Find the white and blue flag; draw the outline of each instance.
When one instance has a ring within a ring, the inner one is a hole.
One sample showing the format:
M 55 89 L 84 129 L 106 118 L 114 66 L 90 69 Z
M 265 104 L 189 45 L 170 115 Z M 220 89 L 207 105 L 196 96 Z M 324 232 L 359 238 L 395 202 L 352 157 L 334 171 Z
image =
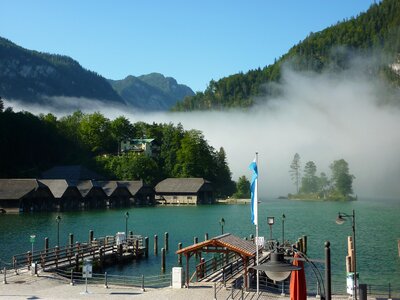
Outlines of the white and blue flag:
M 258 221 L 258 196 L 257 192 L 258 188 L 257 189 L 258 181 L 258 171 L 256 157 L 250 165 L 249 164 L 249 169 L 253 171 L 252 177 L 250 185 L 251 197 L 251 219 L 254 225 L 257 225 Z

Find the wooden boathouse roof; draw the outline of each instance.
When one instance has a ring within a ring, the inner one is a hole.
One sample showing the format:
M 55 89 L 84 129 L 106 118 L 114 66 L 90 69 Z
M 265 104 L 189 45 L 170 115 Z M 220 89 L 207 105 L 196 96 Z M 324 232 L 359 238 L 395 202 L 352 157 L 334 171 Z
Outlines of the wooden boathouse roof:
M 141 188 L 145 186 L 145 185 L 142 180 L 138 180 L 134 181 L 118 181 L 119 186 L 126 187 L 132 195 L 133 196 L 134 196 L 139 192 Z
M 0 199 L 9 200 L 16 200 L 20 199 L 33 191 L 36 191 L 41 188 L 47 189 L 47 187 L 35 179 L 0 179 Z
M 47 186 L 50 190 L 55 198 L 62 198 L 68 188 L 72 188 L 78 190 L 76 186 L 76 182 L 74 181 L 62 179 L 43 179 L 39 180 L 39 182 Z
M 211 183 L 203 178 L 167 178 L 156 185 L 155 189 L 157 193 L 171 193 L 175 194 L 184 193 L 195 193 L 199 192 L 199 190 L 209 186 L 208 190 L 212 190 Z
M 182 254 L 189 255 L 194 252 L 200 251 L 209 252 L 218 252 L 217 249 L 220 248 L 225 248 L 229 251 L 235 252 L 245 257 L 253 257 L 256 253 L 256 245 L 252 242 L 233 235 L 229 233 L 224 234 L 205 241 L 186 247 L 176 251 L 176 254 Z

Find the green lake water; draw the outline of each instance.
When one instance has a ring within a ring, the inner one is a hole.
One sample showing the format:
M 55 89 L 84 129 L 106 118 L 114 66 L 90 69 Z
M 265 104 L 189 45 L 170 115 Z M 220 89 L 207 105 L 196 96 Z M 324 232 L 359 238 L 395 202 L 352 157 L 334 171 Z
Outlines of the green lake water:
M 308 235 L 308 257 L 324 259 L 324 241 L 331 241 L 332 268 L 333 280 L 340 286 L 345 287 L 345 257 L 347 253 L 347 236 L 352 234 L 351 220 L 342 225 L 337 225 L 335 221 L 338 211 L 350 214 L 355 208 L 356 216 L 357 267 L 360 275 L 360 283 L 386 285 L 390 282 L 395 292 L 400 293 L 400 261 L 397 242 L 400 237 L 400 200 L 366 199 L 350 202 L 323 202 L 262 199 L 259 205 L 259 235 L 269 238 L 270 232 L 266 220 L 267 216 L 274 216 L 273 238 L 281 240 L 282 236 L 281 215 L 285 213 L 285 239 L 295 242 L 299 236 Z M 149 237 L 150 245 L 149 258 L 110 268 L 106 271 L 113 274 L 140 275 L 154 275 L 160 273 L 160 256 L 153 256 L 153 236 L 158 234 L 159 248 L 163 247 L 164 231 L 169 233 L 169 251 L 167 255 L 167 266 L 168 270 L 177 264 L 176 252 L 178 242 L 182 242 L 184 247 L 192 244 L 195 236 L 201 241 L 207 232 L 211 238 L 221 233 L 219 222 L 222 216 L 225 220 L 224 231 L 242 237 L 255 233 L 255 228 L 250 219 L 250 205 L 242 205 L 168 206 L 73 212 L 62 212 L 60 226 L 60 244 L 65 245 L 68 241 L 68 234 L 73 232 L 75 241 L 87 242 L 89 229 L 94 230 L 95 237 L 112 235 L 119 231 L 125 231 L 125 212 L 129 210 L 128 230 Z M 44 237 L 49 237 L 51 247 L 56 244 L 57 232 L 56 213 L 29 213 L 16 215 L 0 215 L 0 258 L 2 263 L 11 261 L 12 254 L 23 253 L 31 249 L 29 237 L 32 233 L 36 235 L 35 249 L 44 248 Z M 194 258 L 191 262 L 194 266 Z

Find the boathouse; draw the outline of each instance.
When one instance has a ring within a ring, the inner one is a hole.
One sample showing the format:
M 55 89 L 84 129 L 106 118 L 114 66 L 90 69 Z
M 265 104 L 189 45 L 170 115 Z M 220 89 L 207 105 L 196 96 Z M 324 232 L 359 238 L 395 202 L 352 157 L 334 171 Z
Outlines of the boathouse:
M 101 186 L 96 181 L 90 180 L 84 180 L 82 181 L 78 181 L 76 185 L 82 197 L 81 208 L 90 208 L 88 209 L 97 208 L 101 208 L 106 207 L 106 202 L 107 196 Z
M 68 210 L 75 210 L 80 208 L 80 205 L 83 200 L 81 194 L 76 185 L 76 181 L 67 180 L 63 179 L 43 179 L 38 181 L 45 185 L 49 188 L 55 199 L 54 199 L 52 207 L 49 209 L 54 210 L 59 210 L 63 211 Z
M 156 203 L 155 198 L 155 192 L 154 188 L 150 185 L 145 184 L 142 180 L 137 180 L 139 181 L 118 181 L 118 184 L 127 188 L 131 194 L 131 198 L 130 200 L 131 204 L 140 206 L 143 205 L 153 205 Z
M 215 202 L 214 194 L 214 190 L 212 184 L 208 181 L 202 178 L 167 178 L 156 185 L 155 189 L 156 191 L 157 199 L 160 203 L 167 204 L 210 204 Z
M 107 196 L 106 203 L 107 207 L 118 207 L 129 206 L 132 195 L 128 188 L 119 182 L 117 181 L 97 181 L 98 185 L 100 185 Z
M 51 210 L 54 202 L 54 197 L 50 190 L 47 186 L 35 179 L 0 179 L 0 210 L 3 212 L 18 212 L 41 211 Z

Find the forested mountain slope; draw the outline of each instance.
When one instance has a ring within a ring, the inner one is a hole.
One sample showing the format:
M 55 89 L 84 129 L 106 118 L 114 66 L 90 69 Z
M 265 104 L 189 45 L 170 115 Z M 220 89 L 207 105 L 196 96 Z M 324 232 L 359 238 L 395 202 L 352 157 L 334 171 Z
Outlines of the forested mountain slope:
M 395 86 L 400 86 L 400 67 L 396 72 L 396 67 L 399 63 L 400 43 L 400 1 L 394 0 L 384 0 L 378 4 L 374 4 L 365 12 L 356 17 L 338 23 L 320 32 L 312 33 L 302 41 L 291 49 L 273 64 L 255 70 L 251 70 L 246 73 L 239 73 L 221 79 L 217 81 L 211 80 L 206 90 L 191 97 L 187 97 L 176 105 L 173 110 L 182 111 L 223 109 L 237 107 L 251 107 L 255 102 L 255 96 L 266 96 L 261 99 L 267 99 L 276 93 L 272 86 L 264 84 L 272 82 L 279 82 L 283 65 L 287 65 L 296 71 L 309 71 L 322 72 L 326 70 L 339 71 L 349 68 L 351 60 L 356 56 L 368 56 L 373 55 L 377 62 L 377 68 L 369 70 L 372 76 L 379 76 L 383 77 Z

